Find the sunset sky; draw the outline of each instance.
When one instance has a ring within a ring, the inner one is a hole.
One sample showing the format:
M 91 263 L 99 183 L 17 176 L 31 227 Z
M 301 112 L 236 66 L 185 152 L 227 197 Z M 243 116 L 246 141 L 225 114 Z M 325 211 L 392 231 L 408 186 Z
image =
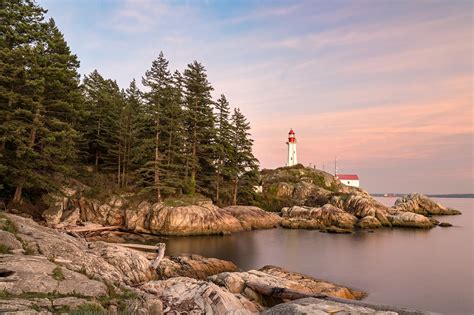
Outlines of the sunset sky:
M 375 192 L 473 193 L 473 0 L 420 1 L 410 0 L 388 1 L 168 1 L 136 0 L 118 1 L 40 0 L 39 4 L 50 11 L 48 15 L 54 18 L 81 62 L 81 74 L 87 74 L 96 69 L 106 77 L 114 79 L 124 88 L 135 77 L 138 81 L 161 50 L 170 61 L 170 68 L 182 71 L 188 63 L 197 60 L 205 65 L 215 96 L 224 93 L 232 105 L 240 108 L 250 121 L 255 142 L 254 151 L 263 168 L 283 167 L 286 157 L 286 139 L 290 126 L 297 133 L 299 161 L 306 165 L 312 164 L 333 172 L 335 156 L 341 173 L 358 173 L 363 188 Z

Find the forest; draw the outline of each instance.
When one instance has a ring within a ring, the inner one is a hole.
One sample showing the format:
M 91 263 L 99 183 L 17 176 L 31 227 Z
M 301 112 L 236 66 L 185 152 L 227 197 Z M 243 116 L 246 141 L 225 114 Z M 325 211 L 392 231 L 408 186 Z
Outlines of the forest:
M 90 187 L 90 194 L 117 192 L 136 194 L 157 202 L 172 198 L 201 195 L 211 199 L 219 205 L 243 203 L 253 199 L 253 186 L 258 183 L 258 160 L 253 156 L 249 122 L 238 107 L 232 108 L 223 93 L 217 100 L 212 98 L 213 87 L 208 79 L 205 67 L 197 61 L 193 61 L 182 71 L 172 71 L 164 54 L 160 52 L 139 81 L 132 80 L 127 88 L 121 88 L 115 80 L 104 77 L 97 69 L 81 78 L 79 71 L 79 59 L 70 49 L 54 20 L 45 18 L 47 11 L 31 0 L 10 0 L 0 4 L 0 200 L 6 205 L 37 202 L 45 194 L 57 191 L 72 181 L 78 181 Z

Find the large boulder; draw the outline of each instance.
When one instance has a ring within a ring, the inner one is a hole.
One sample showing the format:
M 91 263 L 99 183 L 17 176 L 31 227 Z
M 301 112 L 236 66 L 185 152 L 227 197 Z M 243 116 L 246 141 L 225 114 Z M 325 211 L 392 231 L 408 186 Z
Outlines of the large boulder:
M 304 294 L 325 294 L 330 296 L 339 297 L 350 299 L 360 299 L 364 297 L 366 293 L 320 280 L 295 272 L 291 272 L 279 267 L 271 266 L 266 266 L 258 270 L 251 270 L 247 272 L 227 272 L 209 277 L 211 281 L 223 287 L 235 294 L 242 294 L 260 304 L 264 305 L 275 302 L 274 298 L 268 296 L 268 292 L 277 291 L 281 289 L 285 289 Z M 261 290 L 262 287 L 269 290 Z
M 96 244 L 92 243 L 87 243 L 85 240 L 73 237 L 63 232 L 50 228 L 39 225 L 31 219 L 23 218 L 15 215 L 5 214 L 8 219 L 15 224 L 17 230 L 16 237 L 22 240 L 24 248 L 33 254 L 40 254 L 52 261 L 56 261 L 70 270 L 83 273 L 90 277 L 103 280 L 112 283 L 119 283 L 135 284 L 152 279 L 153 274 L 148 268 L 146 255 L 141 252 L 101 242 Z
M 238 219 L 211 203 L 198 205 L 176 206 L 168 206 L 164 204 L 155 204 L 141 203 L 137 209 L 129 208 L 126 211 L 126 218 L 127 228 L 141 232 L 147 232 L 159 235 L 198 235 L 221 234 L 226 234 L 244 230 Z
M 291 228 L 323 229 L 334 227 L 340 229 L 350 230 L 353 229 L 357 221 L 356 217 L 336 207 L 326 203 L 323 207 L 317 208 L 304 207 L 294 206 L 290 208 L 286 208 L 282 209 L 282 215 L 283 219 L 281 223 L 282 227 Z
M 310 297 L 279 304 L 262 312 L 262 315 L 299 314 L 297 315 L 310 314 L 316 314 L 321 315 L 328 314 L 366 314 L 389 315 L 394 315 L 398 314 L 397 312 L 385 311 L 378 311 L 375 309 L 368 307 L 331 301 Z
M 215 284 L 210 282 L 183 277 L 178 277 L 165 280 L 148 282 L 140 286 L 140 289 L 155 296 L 163 302 L 163 311 L 166 313 L 172 311 L 176 313 L 199 314 L 258 314 L 263 310 L 261 306 L 253 302 L 239 294 L 234 294 L 225 289 L 220 287 Z
M 11 255 L 0 255 L 0 265 L 2 277 L 0 283 L 0 291 L 4 291 L 13 295 L 19 295 L 23 293 L 42 293 L 46 294 L 55 292 L 56 294 L 67 295 L 75 295 L 91 297 L 107 296 L 107 287 L 100 281 L 89 279 L 87 276 L 80 273 L 71 271 L 52 262 L 41 256 Z
M 277 214 L 265 211 L 258 207 L 250 206 L 230 206 L 223 209 L 226 212 L 232 216 L 238 219 L 242 226 L 245 230 L 258 229 L 264 229 L 276 227 L 282 219 Z
M 230 272 L 237 271 L 237 267 L 233 262 L 212 258 L 208 258 L 197 255 L 186 255 L 182 256 L 178 256 L 164 257 L 160 262 L 156 271 L 160 279 L 167 279 L 175 277 L 187 277 L 197 279 L 205 279 L 209 276 L 224 272 Z
M 462 213 L 457 210 L 445 207 L 437 202 L 422 194 L 417 193 L 413 193 L 397 199 L 393 207 L 396 211 L 411 212 L 424 215 L 457 215 Z
M 398 212 L 388 216 L 388 220 L 389 219 L 392 226 L 397 227 L 420 228 L 433 228 L 435 225 L 430 219 L 422 215 L 410 212 Z

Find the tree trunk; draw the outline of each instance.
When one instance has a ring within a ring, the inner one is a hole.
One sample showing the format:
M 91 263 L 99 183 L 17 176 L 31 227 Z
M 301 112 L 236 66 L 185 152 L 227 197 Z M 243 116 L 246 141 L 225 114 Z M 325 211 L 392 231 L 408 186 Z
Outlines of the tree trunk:
M 22 192 L 23 184 L 18 184 L 20 185 L 17 185 L 14 196 L 13 201 L 13 203 L 20 203 L 22 195 Z
M 97 171 L 99 170 L 99 161 L 100 155 L 99 148 L 96 148 L 95 162 L 95 166 Z M 101 126 L 101 122 L 99 118 L 98 122 L 97 137 L 97 143 L 100 136 Z
M 233 194 L 233 205 L 237 205 L 237 199 L 238 183 L 238 178 L 236 177 L 234 181 Z
M 192 161 L 191 178 L 191 182 L 192 188 L 191 186 L 192 194 L 194 194 L 196 190 L 196 167 L 197 161 L 196 157 L 197 153 L 197 143 L 196 145 L 197 139 L 197 133 L 196 128 L 194 128 L 193 135 L 192 157 Z
M 40 110 L 41 109 L 37 108 L 33 120 L 33 126 L 30 133 L 30 140 L 28 146 L 31 150 L 34 147 L 36 139 L 37 127 L 39 123 L 40 117 Z M 13 201 L 14 203 L 18 203 L 21 201 L 22 195 L 23 184 L 18 184 L 15 191 Z
M 159 169 L 159 120 L 157 120 L 157 126 L 155 144 L 155 175 L 154 179 L 155 183 L 156 191 L 157 202 L 161 202 L 160 186 Z
M 216 183 L 216 203 L 219 207 L 220 203 L 220 176 L 218 173 Z

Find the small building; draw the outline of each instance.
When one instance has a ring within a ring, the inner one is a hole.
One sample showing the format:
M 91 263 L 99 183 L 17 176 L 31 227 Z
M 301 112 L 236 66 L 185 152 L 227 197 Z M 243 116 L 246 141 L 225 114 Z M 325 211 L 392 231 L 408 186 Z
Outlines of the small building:
M 344 184 L 348 186 L 357 187 L 361 186 L 360 185 L 359 179 L 358 175 L 354 174 L 337 174 L 336 177 L 337 178 Z

